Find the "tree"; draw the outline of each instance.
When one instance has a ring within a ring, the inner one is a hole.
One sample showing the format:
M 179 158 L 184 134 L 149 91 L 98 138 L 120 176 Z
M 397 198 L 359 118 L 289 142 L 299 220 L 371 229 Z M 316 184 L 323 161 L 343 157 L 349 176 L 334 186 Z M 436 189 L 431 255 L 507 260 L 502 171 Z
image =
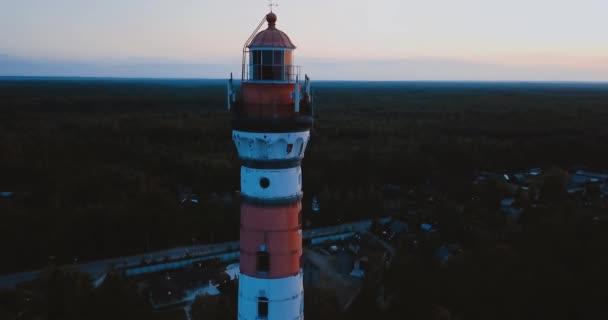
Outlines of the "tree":
M 544 178 L 540 192 L 541 192 L 541 199 L 547 202 L 560 202 L 564 200 L 564 196 L 569 178 L 568 173 L 565 171 L 555 167 L 553 167 L 547 171 L 543 178 Z

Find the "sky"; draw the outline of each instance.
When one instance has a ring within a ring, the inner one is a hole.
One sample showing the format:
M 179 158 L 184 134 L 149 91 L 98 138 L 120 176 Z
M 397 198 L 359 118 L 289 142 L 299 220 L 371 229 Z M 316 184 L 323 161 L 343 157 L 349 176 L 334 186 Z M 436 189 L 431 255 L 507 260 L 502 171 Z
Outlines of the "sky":
M 455 80 L 526 81 L 608 81 L 608 0 L 380 0 L 372 1 L 350 0 L 278 0 L 274 11 L 278 17 L 277 27 L 288 34 L 297 47 L 296 61 L 313 79 L 332 80 Z M 231 71 L 239 75 L 243 44 L 270 8 L 265 0 L 0 0 L 0 76 L 71 76 L 205 78 L 227 78 Z

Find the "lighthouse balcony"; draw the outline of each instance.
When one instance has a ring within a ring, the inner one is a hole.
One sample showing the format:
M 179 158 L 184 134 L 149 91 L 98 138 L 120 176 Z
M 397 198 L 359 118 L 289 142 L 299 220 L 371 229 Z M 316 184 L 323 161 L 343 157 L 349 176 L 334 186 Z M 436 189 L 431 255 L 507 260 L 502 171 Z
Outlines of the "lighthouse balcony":
M 237 149 L 240 158 L 245 166 L 260 166 L 259 162 L 263 162 L 275 168 L 286 168 L 298 165 L 303 157 L 310 136 L 309 131 L 281 133 L 253 132 L 239 131 L 235 130 L 233 133 L 233 140 Z
M 245 69 L 244 81 L 246 82 L 250 81 L 276 83 L 295 83 L 298 78 L 299 80 L 300 72 L 300 66 L 279 64 L 249 64 Z

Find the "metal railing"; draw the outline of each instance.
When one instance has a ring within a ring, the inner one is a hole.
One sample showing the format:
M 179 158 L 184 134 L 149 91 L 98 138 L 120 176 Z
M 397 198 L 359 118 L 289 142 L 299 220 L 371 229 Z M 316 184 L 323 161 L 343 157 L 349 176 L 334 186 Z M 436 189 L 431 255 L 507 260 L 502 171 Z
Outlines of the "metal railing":
M 300 66 L 290 65 L 277 65 L 255 64 L 248 64 L 245 68 L 246 74 L 244 78 L 245 81 L 275 81 L 293 83 L 300 74 Z

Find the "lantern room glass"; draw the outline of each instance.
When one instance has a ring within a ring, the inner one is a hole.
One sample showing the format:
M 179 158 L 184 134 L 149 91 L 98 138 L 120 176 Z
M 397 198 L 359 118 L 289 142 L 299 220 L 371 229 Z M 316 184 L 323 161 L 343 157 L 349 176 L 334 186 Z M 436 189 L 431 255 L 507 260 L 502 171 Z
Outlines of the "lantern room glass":
M 285 50 L 252 50 L 250 54 L 249 76 L 248 79 L 251 80 L 278 81 L 286 81 L 291 73 L 288 69 L 290 66 L 285 65 Z

